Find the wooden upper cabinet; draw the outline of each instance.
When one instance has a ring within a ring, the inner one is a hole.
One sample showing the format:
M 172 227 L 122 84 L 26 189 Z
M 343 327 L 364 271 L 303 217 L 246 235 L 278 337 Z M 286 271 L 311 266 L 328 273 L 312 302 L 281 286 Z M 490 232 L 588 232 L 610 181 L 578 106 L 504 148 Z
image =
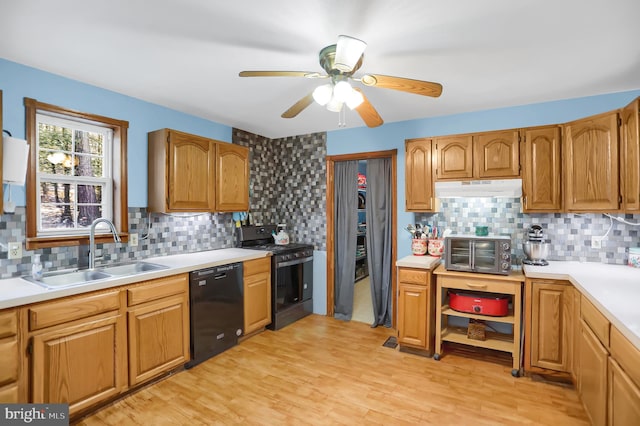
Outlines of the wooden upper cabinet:
M 546 126 L 534 128 L 524 129 L 523 162 L 523 212 L 561 212 L 561 153 L 560 126 Z
M 620 111 L 621 119 L 621 127 L 620 180 L 622 199 L 622 209 L 626 212 L 640 212 L 640 133 L 639 128 L 640 100 L 637 99 Z
M 216 188 L 216 211 L 247 211 L 249 208 L 249 149 L 244 147 L 227 143 L 217 143 Z
M 565 124 L 563 128 L 564 180 L 565 210 L 590 212 L 603 211 L 617 211 L 619 207 L 619 191 L 618 152 L 619 148 L 618 131 L 618 114 L 614 112 L 595 116 Z
M 162 129 L 148 133 L 148 207 L 150 212 L 203 212 L 226 211 L 248 211 L 249 157 L 247 148 L 169 129 Z
M 436 152 L 436 176 L 438 180 L 453 179 L 469 179 L 473 177 L 473 135 L 461 135 L 459 136 L 439 137 L 434 139 Z
M 479 179 L 490 178 L 507 178 L 518 177 L 520 173 L 519 146 L 519 134 L 518 130 L 508 130 L 504 131 L 488 132 L 474 135 L 474 177 Z
M 424 138 L 420 139 L 407 140 L 405 144 L 405 179 L 406 211 L 434 211 L 434 188 L 432 152 L 433 144 L 432 139 Z

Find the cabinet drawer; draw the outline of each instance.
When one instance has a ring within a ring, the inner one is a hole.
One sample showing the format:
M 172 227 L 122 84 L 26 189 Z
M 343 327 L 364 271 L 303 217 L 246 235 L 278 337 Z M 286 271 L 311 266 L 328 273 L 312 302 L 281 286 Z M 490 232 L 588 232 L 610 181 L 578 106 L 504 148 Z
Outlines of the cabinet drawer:
M 17 339 L 7 339 L 7 340 L 0 342 L 0 360 L 3 360 L 0 363 L 0 385 L 15 381 L 18 379 L 18 344 Z
M 18 403 L 19 401 L 18 392 L 18 388 L 17 384 L 12 384 L 4 387 L 0 387 L 0 403 Z
M 0 314 L 0 338 L 3 338 L 13 336 L 17 334 L 17 310 L 1 311 Z
M 610 350 L 613 357 L 635 384 L 640 387 L 640 351 L 625 337 L 614 327 L 611 327 L 610 342 Z
M 114 291 L 69 299 L 64 299 L 60 301 L 41 304 L 29 308 L 29 330 L 32 331 L 75 320 L 84 318 L 119 309 L 120 305 L 119 290 Z
M 398 274 L 399 282 L 405 283 L 409 283 L 421 285 L 429 285 L 429 272 L 425 270 L 404 268 L 399 268 Z
M 479 278 L 477 279 L 473 278 L 451 277 L 444 276 L 437 279 L 441 282 L 441 287 L 487 292 L 509 294 L 516 294 L 517 286 L 521 286 L 521 282 L 495 281 L 488 279 Z
M 127 296 L 128 306 L 132 306 L 154 300 L 181 293 L 188 291 L 188 274 L 183 274 L 166 278 L 162 278 L 145 282 L 138 286 L 127 289 Z
M 246 261 L 243 264 L 243 274 L 245 277 L 261 273 L 266 272 L 270 273 L 271 265 L 271 257 L 262 258 Z
M 598 309 L 589 301 L 583 296 L 581 299 L 581 316 L 601 342 L 605 347 L 609 348 L 609 342 L 610 324 L 604 315 L 602 315 Z

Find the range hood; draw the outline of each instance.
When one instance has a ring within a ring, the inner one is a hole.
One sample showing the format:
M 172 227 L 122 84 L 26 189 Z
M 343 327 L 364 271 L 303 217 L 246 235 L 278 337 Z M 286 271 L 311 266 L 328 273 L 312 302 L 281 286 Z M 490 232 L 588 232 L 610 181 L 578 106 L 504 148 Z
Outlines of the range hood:
M 498 179 L 496 180 L 453 181 L 439 181 L 435 183 L 435 197 L 440 198 L 465 197 L 505 197 L 516 198 L 522 196 L 522 179 Z

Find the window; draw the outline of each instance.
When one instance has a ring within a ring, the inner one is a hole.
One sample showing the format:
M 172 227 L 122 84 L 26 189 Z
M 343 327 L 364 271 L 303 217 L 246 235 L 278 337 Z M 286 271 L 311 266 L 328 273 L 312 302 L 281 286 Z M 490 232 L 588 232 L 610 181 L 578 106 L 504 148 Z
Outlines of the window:
M 87 244 L 89 228 L 94 219 L 103 217 L 111 220 L 125 239 L 128 230 L 126 178 L 126 142 L 127 122 L 66 109 L 25 98 L 27 121 L 27 136 L 30 146 L 30 161 L 27 179 L 27 249 L 82 244 Z M 97 241 L 101 243 L 101 237 L 97 236 Z

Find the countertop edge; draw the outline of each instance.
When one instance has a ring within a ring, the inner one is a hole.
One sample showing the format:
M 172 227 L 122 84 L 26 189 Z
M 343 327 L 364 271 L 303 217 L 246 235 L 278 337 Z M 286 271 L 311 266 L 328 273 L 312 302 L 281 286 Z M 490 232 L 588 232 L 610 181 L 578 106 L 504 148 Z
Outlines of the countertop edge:
M 267 257 L 273 255 L 269 251 L 238 249 L 220 249 L 201 252 L 197 252 L 178 255 L 147 258 L 142 261 L 160 264 L 169 268 L 129 276 L 117 277 L 97 281 L 79 286 L 60 289 L 46 289 L 35 284 L 19 278 L 0 280 L 2 286 L 2 281 L 15 283 L 25 294 L 0 300 L 0 310 L 18 307 L 40 302 L 102 290 L 180 274 L 216 266 Z M 187 257 L 200 257 L 205 256 L 209 254 L 215 254 L 219 256 L 211 260 L 196 260 L 190 263 L 187 262 Z M 184 263 L 177 266 L 176 263 Z

